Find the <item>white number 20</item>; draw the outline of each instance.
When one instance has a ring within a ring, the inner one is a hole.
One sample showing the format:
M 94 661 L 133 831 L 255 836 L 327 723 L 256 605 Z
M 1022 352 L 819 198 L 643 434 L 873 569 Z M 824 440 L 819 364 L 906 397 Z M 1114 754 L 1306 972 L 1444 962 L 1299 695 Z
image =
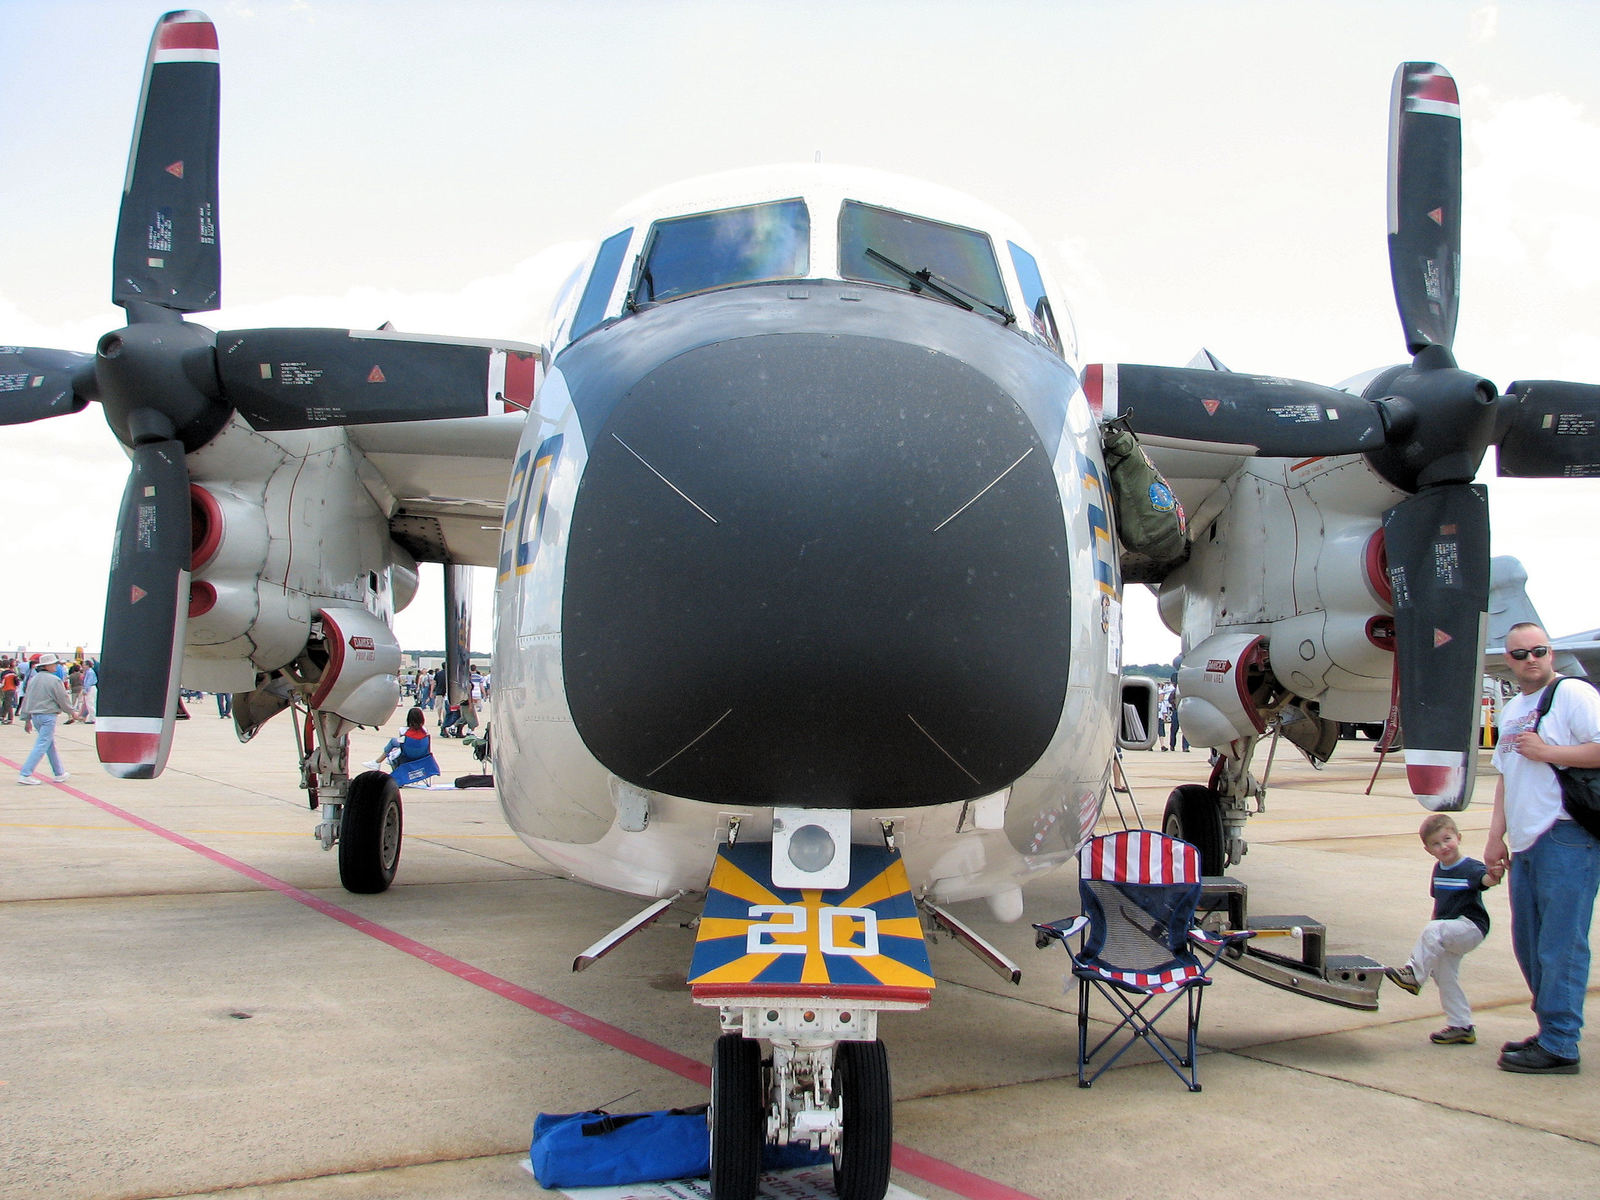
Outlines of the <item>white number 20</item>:
M 822 954 L 852 957 L 870 957 L 880 954 L 876 913 L 872 909 L 823 906 L 817 910 L 819 923 L 818 940 Z M 753 921 L 763 917 L 772 918 L 763 924 L 752 924 L 747 931 L 747 954 L 803 954 L 807 950 L 803 942 L 777 943 L 771 939 L 777 935 L 805 935 L 808 927 L 808 909 L 793 905 L 751 905 L 747 914 Z M 862 921 L 864 936 L 860 945 L 853 944 L 854 926 L 848 922 L 844 926 L 844 943 L 837 941 L 840 921 L 847 922 Z

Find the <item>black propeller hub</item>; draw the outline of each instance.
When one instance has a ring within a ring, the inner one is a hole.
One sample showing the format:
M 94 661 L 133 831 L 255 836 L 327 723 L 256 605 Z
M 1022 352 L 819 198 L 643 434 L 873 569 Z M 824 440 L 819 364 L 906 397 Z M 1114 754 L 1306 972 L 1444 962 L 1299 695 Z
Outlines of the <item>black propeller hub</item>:
M 1365 392 L 1379 407 L 1386 435 L 1386 446 L 1367 455 L 1369 462 L 1388 481 L 1410 493 L 1436 484 L 1468 482 L 1474 477 L 1494 436 L 1499 394 L 1491 382 L 1456 367 L 1446 348 L 1431 345 L 1418 354 L 1411 368 L 1402 367 L 1378 376 Z
M 114 433 L 129 447 L 157 437 L 176 437 L 189 452 L 208 442 L 224 425 L 233 410 L 222 398 L 215 365 L 214 333 L 203 326 L 177 321 L 169 323 L 137 323 L 103 336 L 97 348 L 94 370 L 94 386 Z M 170 432 L 148 419 L 147 413 L 159 413 L 170 425 Z

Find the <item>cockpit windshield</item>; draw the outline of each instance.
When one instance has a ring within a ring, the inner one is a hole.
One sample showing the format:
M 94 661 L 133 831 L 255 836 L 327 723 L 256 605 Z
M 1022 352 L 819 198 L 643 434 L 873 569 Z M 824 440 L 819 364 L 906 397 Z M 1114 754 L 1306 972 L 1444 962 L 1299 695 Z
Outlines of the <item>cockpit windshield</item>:
M 799 198 L 656 221 L 637 267 L 629 296 L 630 307 L 737 284 L 805 276 L 809 265 L 810 223 L 806 204 Z
M 840 255 L 842 275 L 848 279 L 885 284 L 924 293 L 1011 323 L 1015 319 L 1006 304 L 1006 294 L 991 241 L 986 234 L 852 201 L 845 201 L 840 216 Z

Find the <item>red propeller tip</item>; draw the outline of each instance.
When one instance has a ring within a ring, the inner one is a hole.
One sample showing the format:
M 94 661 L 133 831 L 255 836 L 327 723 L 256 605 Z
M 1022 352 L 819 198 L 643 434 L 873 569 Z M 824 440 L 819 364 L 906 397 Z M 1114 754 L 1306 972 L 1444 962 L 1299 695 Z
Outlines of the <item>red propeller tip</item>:
M 1465 793 L 1469 781 L 1464 753 L 1456 752 L 1406 749 L 1406 768 L 1408 784 L 1420 803 L 1431 811 L 1457 811 L 1465 807 L 1468 799 Z
M 96 748 L 99 759 L 109 773 L 120 778 L 153 778 L 164 764 L 163 723 L 159 718 L 119 717 L 100 714 L 96 722 Z

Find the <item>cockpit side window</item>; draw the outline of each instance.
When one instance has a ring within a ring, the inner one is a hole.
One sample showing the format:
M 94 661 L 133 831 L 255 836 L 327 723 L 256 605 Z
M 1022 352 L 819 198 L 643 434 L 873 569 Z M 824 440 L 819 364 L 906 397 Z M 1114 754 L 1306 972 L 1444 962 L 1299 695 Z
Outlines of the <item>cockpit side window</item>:
M 629 298 L 630 308 L 717 288 L 765 280 L 804 277 L 809 267 L 810 221 L 805 202 L 799 198 L 657 221 L 635 271 Z
M 1030 317 L 1032 331 L 1060 355 L 1063 351 L 1061 336 L 1051 304 L 1045 289 L 1038 263 L 1034 256 L 1014 243 L 1008 241 L 1008 246 L 1022 292 Z
M 883 284 L 933 296 L 1007 322 L 1013 321 L 992 243 L 986 234 L 852 201 L 844 201 L 840 218 L 840 268 L 844 278 Z
M 572 325 L 571 337 L 575 339 L 600 323 L 603 319 L 633 231 L 629 228 L 607 238 L 601 246 L 578 306 Z

